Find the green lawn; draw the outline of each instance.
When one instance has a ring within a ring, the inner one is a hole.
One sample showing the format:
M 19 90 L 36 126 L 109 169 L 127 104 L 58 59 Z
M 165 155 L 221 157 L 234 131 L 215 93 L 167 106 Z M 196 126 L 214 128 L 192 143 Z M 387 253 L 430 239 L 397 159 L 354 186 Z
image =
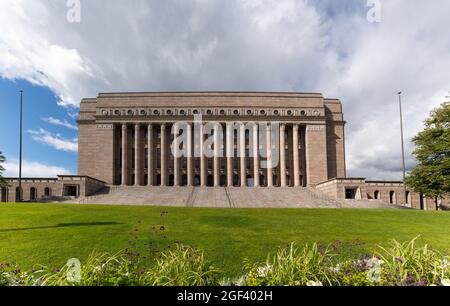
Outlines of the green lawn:
M 216 209 L 151 207 L 30 204 L 0 204 L 0 262 L 16 262 L 23 268 L 28 269 L 37 263 L 55 267 L 65 263 L 67 259 L 75 257 L 83 260 L 92 250 L 113 251 L 127 248 L 131 242 L 138 241 L 139 249 L 145 253 L 147 249 L 159 248 L 177 241 L 204 250 L 208 258 L 229 275 L 238 273 L 241 268 L 242 259 L 264 260 L 269 252 L 294 241 L 300 244 L 308 242 L 335 243 L 339 241 L 353 245 L 353 251 L 360 253 L 372 251 L 379 244 L 386 244 L 393 238 L 404 241 L 421 235 L 420 243 L 427 243 L 442 251 L 450 253 L 450 214 L 443 212 L 430 212 L 399 210 L 277 209 Z M 169 212 L 163 217 L 159 216 L 162 211 Z M 165 227 L 164 231 L 159 230 L 162 223 Z M 356 242 L 364 244 L 356 246 Z M 156 233 L 151 227 L 156 227 Z

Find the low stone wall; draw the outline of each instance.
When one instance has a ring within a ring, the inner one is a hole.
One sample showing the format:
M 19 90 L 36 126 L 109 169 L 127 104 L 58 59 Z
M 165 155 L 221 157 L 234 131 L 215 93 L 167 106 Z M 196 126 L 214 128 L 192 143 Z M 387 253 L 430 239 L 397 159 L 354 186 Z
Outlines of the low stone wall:
M 60 198 L 65 196 L 64 191 L 64 186 L 76 186 L 78 192 L 77 196 L 83 197 L 92 195 L 104 187 L 105 183 L 97 179 L 85 176 L 60 176 L 57 178 L 24 178 L 21 183 L 22 187 L 22 200 L 27 202 L 30 201 L 41 201 L 48 200 L 54 197 Z M 4 188 L 0 188 L 0 202 L 17 202 L 16 195 L 16 190 L 18 190 L 19 182 L 18 178 L 7 178 L 8 187 Z
M 22 180 L 22 199 L 25 201 L 29 201 L 41 199 L 50 197 L 54 194 L 58 194 L 57 179 L 45 178 L 26 178 Z M 0 191 L 0 202 L 16 202 L 16 190 L 19 185 L 18 179 L 7 179 L 9 186 L 5 188 Z M 46 187 L 48 192 L 49 195 L 45 195 Z
M 439 199 L 426 198 L 408 188 L 407 188 L 407 195 L 402 182 L 390 181 L 367 181 L 363 178 L 336 178 L 317 185 L 316 189 L 326 195 L 340 201 L 346 201 L 346 189 L 352 189 L 355 191 L 353 200 L 379 200 L 389 204 L 400 205 L 406 204 L 407 207 L 424 210 L 436 210 L 449 204 L 449 198 Z

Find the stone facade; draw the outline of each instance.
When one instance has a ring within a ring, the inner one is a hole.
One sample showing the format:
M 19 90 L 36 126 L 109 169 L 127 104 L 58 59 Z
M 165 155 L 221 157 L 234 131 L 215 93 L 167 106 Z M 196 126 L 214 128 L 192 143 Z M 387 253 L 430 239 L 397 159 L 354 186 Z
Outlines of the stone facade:
M 337 100 L 325 99 L 321 94 L 287 93 L 200 92 L 196 93 L 115 93 L 99 94 L 96 99 L 84 99 L 81 103 L 79 121 L 79 174 L 98 178 L 112 185 L 187 186 L 252 186 L 257 187 L 312 186 L 334 177 L 345 176 L 345 155 L 344 122 L 341 102 Z M 206 139 L 194 139 L 194 115 L 203 115 L 204 124 L 214 121 L 221 125 L 225 137 L 213 157 L 199 156 L 174 158 L 170 149 L 174 137 L 171 131 L 175 123 L 181 121 L 187 122 L 190 141 L 187 148 L 190 152 Z M 249 142 L 250 133 L 260 140 L 264 131 L 247 128 L 249 122 L 258 124 L 264 122 L 273 128 L 276 121 L 280 145 L 286 147 L 272 158 L 281 161 L 272 168 L 260 168 L 260 157 L 248 153 L 264 149 L 256 142 Z M 240 138 L 244 154 L 229 156 L 226 151 L 227 143 L 233 143 L 231 150 L 236 152 Z M 247 125 L 236 131 L 229 129 L 229 125 L 236 122 Z
M 55 179 L 49 178 L 23 178 L 21 183 L 22 187 L 22 201 L 43 201 L 56 200 L 63 197 L 85 197 L 94 194 L 105 186 L 105 182 L 100 181 L 94 178 L 83 176 L 78 176 L 62 175 Z M 0 188 L 0 202 L 19 202 L 19 180 L 16 178 L 7 178 L 8 187 L 4 188 Z
M 448 198 L 440 199 L 434 199 L 428 198 L 407 188 L 405 194 L 404 182 L 388 181 L 368 181 L 363 178 L 335 178 L 317 185 L 316 189 L 327 196 L 342 202 L 347 201 L 379 201 L 395 205 L 400 205 L 415 209 L 424 210 L 438 210 L 444 206 L 448 206 L 450 203 Z

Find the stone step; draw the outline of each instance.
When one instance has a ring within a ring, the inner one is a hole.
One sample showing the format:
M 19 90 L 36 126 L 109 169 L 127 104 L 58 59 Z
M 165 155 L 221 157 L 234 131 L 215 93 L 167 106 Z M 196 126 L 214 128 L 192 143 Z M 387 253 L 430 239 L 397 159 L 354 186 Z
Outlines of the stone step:
M 107 186 L 96 194 L 79 200 L 79 203 L 88 204 L 114 204 L 137 205 L 173 206 L 204 207 L 265 208 L 273 207 L 284 208 L 336 208 L 340 207 L 339 203 L 331 199 L 326 198 L 316 193 L 310 188 L 275 188 L 229 187 L 171 187 L 125 186 Z

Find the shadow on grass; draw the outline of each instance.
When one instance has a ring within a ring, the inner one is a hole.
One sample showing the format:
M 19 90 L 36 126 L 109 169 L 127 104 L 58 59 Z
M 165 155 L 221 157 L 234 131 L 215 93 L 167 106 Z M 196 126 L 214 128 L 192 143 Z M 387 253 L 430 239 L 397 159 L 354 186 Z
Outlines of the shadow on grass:
M 80 222 L 81 223 L 60 223 L 55 225 L 49 226 L 29 227 L 25 228 L 5 229 L 0 229 L 0 232 L 10 232 L 21 231 L 30 230 L 43 229 L 62 228 L 79 227 L 98 226 L 119 225 L 123 224 L 124 223 L 114 222 L 88 222 L 84 223 Z

